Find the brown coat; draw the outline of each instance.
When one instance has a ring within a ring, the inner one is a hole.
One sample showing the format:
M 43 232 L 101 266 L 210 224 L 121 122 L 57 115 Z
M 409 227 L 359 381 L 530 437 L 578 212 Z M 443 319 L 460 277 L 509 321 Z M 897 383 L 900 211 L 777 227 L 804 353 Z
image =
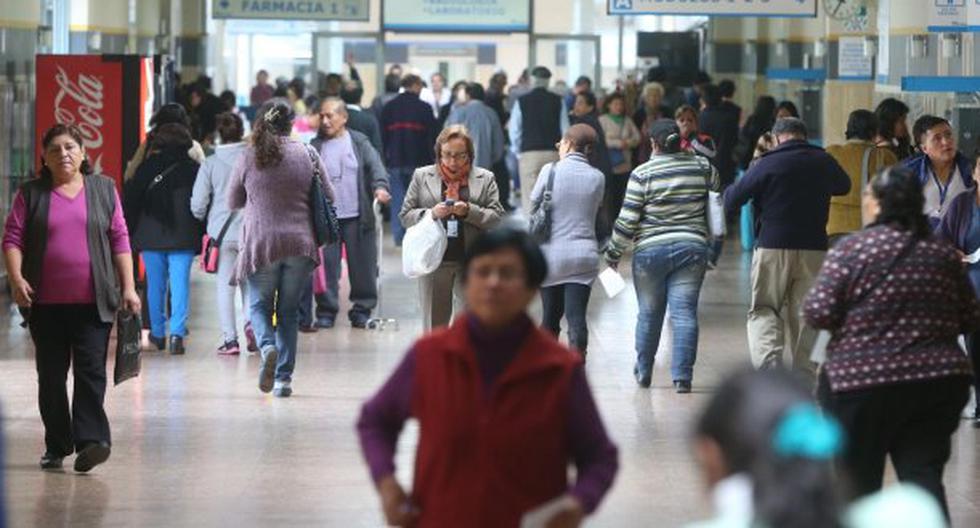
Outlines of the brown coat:
M 827 230 L 828 235 L 851 233 L 862 229 L 861 203 L 862 189 L 862 163 L 865 150 L 869 148 L 874 149 L 869 159 L 868 176 L 869 180 L 881 170 L 898 162 L 896 156 L 889 148 L 877 147 L 870 141 L 858 140 L 848 140 L 845 144 L 829 146 L 826 150 L 833 157 L 849 176 L 851 181 L 851 188 L 848 194 L 841 196 L 833 196 L 831 200 Z

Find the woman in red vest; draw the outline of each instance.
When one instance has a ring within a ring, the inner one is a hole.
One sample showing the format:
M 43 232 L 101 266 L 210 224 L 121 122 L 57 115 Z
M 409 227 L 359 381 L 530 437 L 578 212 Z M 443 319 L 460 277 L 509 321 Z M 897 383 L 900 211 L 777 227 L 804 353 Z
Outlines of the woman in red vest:
M 357 426 L 363 452 L 381 497 L 385 518 L 390 525 L 428 527 L 518 527 L 525 515 L 544 519 L 549 527 L 575 527 L 596 508 L 611 485 L 618 467 L 617 450 L 606 434 L 586 380 L 581 357 L 533 324 L 526 311 L 545 277 L 548 268 L 542 252 L 526 233 L 509 228 L 486 232 L 468 249 L 463 265 L 464 294 L 468 310 L 451 324 L 419 339 L 380 391 L 364 405 Z M 412 491 L 407 494 L 395 478 L 394 453 L 402 426 L 411 417 L 419 422 L 419 439 Z M 567 483 L 568 465 L 576 463 L 576 482 Z

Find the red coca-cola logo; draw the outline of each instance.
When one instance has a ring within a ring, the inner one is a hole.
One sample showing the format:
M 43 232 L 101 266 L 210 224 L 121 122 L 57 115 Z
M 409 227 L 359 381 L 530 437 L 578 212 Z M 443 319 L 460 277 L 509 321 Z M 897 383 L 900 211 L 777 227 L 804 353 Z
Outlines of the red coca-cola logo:
M 101 78 L 93 75 L 79 74 L 76 81 L 71 79 L 61 66 L 56 66 L 57 72 L 55 80 L 60 89 L 54 98 L 54 115 L 56 122 L 77 126 L 83 136 L 83 146 L 87 151 L 95 173 L 99 174 L 103 173 L 102 162 L 104 138 L 101 129 L 104 123 L 102 115 L 104 95 L 104 86 Z

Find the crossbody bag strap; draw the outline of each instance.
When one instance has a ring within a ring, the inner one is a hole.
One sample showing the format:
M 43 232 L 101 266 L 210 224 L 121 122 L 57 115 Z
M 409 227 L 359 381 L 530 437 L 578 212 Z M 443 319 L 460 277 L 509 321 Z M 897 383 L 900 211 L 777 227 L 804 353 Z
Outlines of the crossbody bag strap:
M 162 182 L 165 177 L 179 166 L 181 161 L 176 162 L 160 173 L 153 179 L 147 187 L 144 195 L 154 188 L 157 185 Z
M 238 213 L 238 209 L 232 210 L 223 225 L 216 240 L 216 245 L 220 246 L 227 232 Z

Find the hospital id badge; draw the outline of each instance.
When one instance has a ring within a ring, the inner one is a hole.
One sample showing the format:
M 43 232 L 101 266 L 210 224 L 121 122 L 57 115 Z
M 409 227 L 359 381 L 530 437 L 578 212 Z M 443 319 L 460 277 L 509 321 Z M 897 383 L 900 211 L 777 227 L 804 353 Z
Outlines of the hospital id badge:
M 447 222 L 447 238 L 458 238 L 459 234 L 459 221 L 456 219 L 449 219 Z

